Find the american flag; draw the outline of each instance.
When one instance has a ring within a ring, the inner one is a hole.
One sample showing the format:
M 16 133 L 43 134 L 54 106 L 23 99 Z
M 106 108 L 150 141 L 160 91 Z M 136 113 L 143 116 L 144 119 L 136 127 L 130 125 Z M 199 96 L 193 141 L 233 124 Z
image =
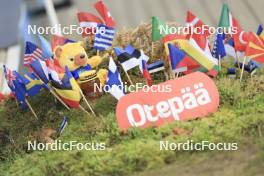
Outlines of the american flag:
M 7 68 L 6 67 L 4 64 L 3 68 L 4 66 L 4 74 L 8 84 L 11 89 L 15 87 L 14 86 L 13 82 L 16 78 L 12 70 L 11 70 Z
M 26 42 L 25 52 L 24 61 L 24 65 L 25 67 L 29 67 L 29 66 L 32 62 L 33 61 L 38 59 L 42 59 L 42 50 L 39 48 L 34 44 L 30 42 Z

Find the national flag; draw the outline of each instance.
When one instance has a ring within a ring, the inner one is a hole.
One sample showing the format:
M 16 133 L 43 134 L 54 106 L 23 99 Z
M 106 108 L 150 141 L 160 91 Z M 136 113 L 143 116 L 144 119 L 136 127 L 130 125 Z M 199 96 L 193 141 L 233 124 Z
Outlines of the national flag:
M 115 33 L 115 29 L 101 24 L 99 24 L 98 23 L 97 28 L 102 30 L 105 29 L 105 32 L 103 33 L 98 33 L 95 35 L 94 46 L 95 49 L 102 51 L 109 49 L 112 45 L 112 44 L 114 37 Z M 101 29 L 102 28 L 104 29 Z
M 62 36 L 57 35 L 53 35 L 51 41 L 51 45 L 52 51 L 55 51 L 55 49 L 57 46 L 61 46 L 68 43 L 74 43 L 76 42 L 72 40 L 64 37 Z
M 162 39 L 165 35 L 167 35 L 164 30 L 161 29 L 163 26 L 165 30 L 165 23 L 161 21 L 158 17 L 154 16 L 152 18 L 152 41 L 158 41 Z
M 257 69 L 261 67 L 262 66 L 253 60 L 251 60 L 246 64 L 244 65 L 244 70 L 248 72 L 249 73 L 251 73 Z M 240 68 L 242 68 L 243 67 L 243 63 L 239 63 Z M 235 66 L 238 67 L 238 63 L 235 63 Z
M 175 72 L 182 72 L 187 71 L 187 66 L 178 67 L 180 66 L 178 66 L 181 61 L 186 57 L 186 54 L 178 49 L 177 47 L 172 44 L 168 44 L 170 55 L 170 61 L 172 69 Z
M 41 81 L 34 73 L 28 73 L 23 76 L 21 76 L 26 87 L 27 95 L 31 97 L 32 97 L 39 93 L 42 88 L 48 89 L 48 86 Z
M 206 50 L 206 48 L 209 48 L 209 43 L 206 37 L 210 35 L 208 28 L 209 27 L 205 25 L 201 19 L 200 19 L 189 11 L 187 13 L 186 22 L 188 27 L 189 25 L 189 34 L 187 36 L 188 39 L 193 38 L 201 49 L 204 50 Z M 208 30 L 201 31 L 203 30 L 195 32 L 196 28 L 197 30 L 199 28 L 204 28 Z M 200 32 L 201 34 L 198 33 Z
M 66 115 L 63 119 L 63 120 L 58 130 L 58 133 L 60 136 L 68 124 L 68 121 Z
M 176 42 L 176 46 L 180 48 L 182 50 L 192 58 L 205 69 L 208 71 L 212 69 L 216 69 L 215 65 L 216 66 L 217 66 L 218 62 L 216 59 L 209 55 L 200 48 L 192 38 L 189 41 L 185 39 L 178 39 Z
M 57 60 L 55 59 L 56 60 L 51 59 L 47 59 L 49 60 L 46 60 L 46 64 L 50 78 L 51 79 L 55 81 L 60 83 L 61 82 L 60 77 L 63 77 L 60 75 L 64 75 L 65 71 L 59 64 Z
M 14 90 L 14 86 L 13 81 L 15 80 L 15 76 L 12 70 L 11 70 L 4 65 L 3 64 L 4 74 L 8 85 L 12 92 Z
M 26 108 L 27 107 L 26 100 L 27 92 L 26 87 L 23 81 L 23 80 L 19 74 L 16 73 L 18 72 L 13 71 L 13 73 L 15 77 L 15 79 L 13 81 L 14 86 L 13 88 L 15 89 L 11 89 L 11 90 L 15 96 L 18 102 L 21 106 L 22 108 Z
M 111 94 L 118 100 L 123 96 L 125 95 L 124 91 L 123 90 L 123 85 L 120 74 L 119 73 L 116 65 L 113 59 L 111 57 L 109 61 L 108 72 L 108 77 L 105 86 L 107 91 Z
M 213 48 L 212 55 L 215 58 L 220 59 L 226 56 L 226 53 L 224 43 L 224 34 L 218 33 L 216 36 L 216 37 Z
M 257 35 L 263 40 L 264 40 L 264 35 L 263 26 L 261 25 L 260 24 L 257 31 Z
M 238 25 L 238 21 L 234 18 L 228 8 L 227 4 L 224 4 L 222 8 L 221 16 L 220 18 L 219 25 L 217 26 L 227 29 L 229 33 L 231 32 L 232 28 L 234 29 L 236 28 L 237 30 L 238 31 L 234 34 L 232 36 L 234 40 L 234 46 L 236 51 L 240 51 L 242 52 L 245 50 L 249 35 L 249 34 L 242 30 L 242 28 Z
M 95 32 L 98 24 L 103 24 L 103 22 L 100 18 L 96 16 L 91 13 L 85 12 L 79 12 L 77 15 L 80 26 L 83 30 L 82 36 L 85 37 L 91 35 L 93 35 L 92 31 L 93 32 Z
M 157 61 L 148 65 L 147 68 L 150 74 L 153 73 L 158 72 L 164 70 L 165 70 L 164 61 L 162 60 L 157 60 Z
M 229 68 L 227 72 L 228 76 L 231 78 L 235 78 L 236 76 L 236 69 L 234 68 Z
M 40 79 L 46 84 L 49 82 L 49 72 L 45 61 L 41 60 L 34 60 L 30 65 L 30 67 L 33 71 L 39 78 Z
M 105 25 L 109 27 L 114 28 L 116 25 L 116 23 L 110 12 L 106 6 L 103 2 L 104 1 L 99 0 L 98 2 L 94 4 L 94 6 L 97 11 L 101 16 L 105 22 Z
M 148 61 L 148 57 L 145 56 L 143 52 L 136 49 L 130 45 L 128 45 L 124 50 L 120 48 L 114 48 L 115 53 L 118 59 L 118 61 L 122 66 L 125 71 L 129 70 L 137 66 L 140 66 L 140 57 L 143 60 Z
M 38 35 L 41 45 L 42 51 L 42 58 L 47 59 L 52 58 L 53 56 L 53 55 L 50 43 L 41 35 Z
M 80 92 L 81 91 L 79 86 L 75 79 L 73 77 L 71 73 L 68 68 L 67 66 L 65 69 L 65 74 L 63 79 L 62 80 L 62 84 L 57 83 L 57 82 L 52 80 L 51 83 L 51 84 L 55 91 L 62 100 L 66 104 L 71 108 L 79 108 L 80 106 L 81 95 Z
M 145 60 L 142 60 L 142 69 L 143 77 L 144 77 L 148 84 L 148 86 L 152 86 L 152 79 L 149 72 L 147 68 L 147 64 Z
M 41 60 L 42 58 L 42 50 L 35 45 L 35 44 L 30 42 L 26 42 L 25 52 L 24 61 L 24 65 L 25 67 L 29 67 L 30 64 L 35 60 Z
M 1 92 L 0 95 L 0 102 L 6 99 L 6 98 Z
M 254 33 L 252 31 L 250 34 L 248 43 L 246 48 L 245 55 L 246 56 L 252 59 L 253 60 L 258 61 L 256 62 L 264 63 L 264 44 L 262 40 L 260 39 L 261 38 Z

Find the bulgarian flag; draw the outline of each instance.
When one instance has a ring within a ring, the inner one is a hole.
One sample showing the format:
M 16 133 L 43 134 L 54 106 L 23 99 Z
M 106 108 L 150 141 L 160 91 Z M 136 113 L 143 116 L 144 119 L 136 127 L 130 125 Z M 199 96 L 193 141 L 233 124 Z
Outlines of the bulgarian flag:
M 252 32 L 251 31 L 249 38 L 249 39 L 245 52 L 245 56 L 246 56 L 252 59 L 253 60 L 258 61 L 256 62 L 264 63 L 264 43 L 259 36 Z
M 246 32 L 242 30 L 242 28 L 238 25 L 238 21 L 234 18 L 228 8 L 227 4 L 224 4 L 222 8 L 221 15 L 220 19 L 219 24 L 218 26 L 229 30 L 230 33 L 231 31 L 231 29 L 235 30 L 235 27 L 237 30 L 238 31 L 234 34 L 230 36 L 233 37 L 234 41 L 234 47 L 236 51 L 244 52 L 245 51 L 249 36 L 249 33 Z
M 154 16 L 152 18 L 152 41 L 158 41 L 162 39 L 165 35 L 168 35 L 164 32 L 166 31 L 161 30 L 162 25 L 164 27 L 165 27 L 165 23 L 161 21 L 158 17 Z

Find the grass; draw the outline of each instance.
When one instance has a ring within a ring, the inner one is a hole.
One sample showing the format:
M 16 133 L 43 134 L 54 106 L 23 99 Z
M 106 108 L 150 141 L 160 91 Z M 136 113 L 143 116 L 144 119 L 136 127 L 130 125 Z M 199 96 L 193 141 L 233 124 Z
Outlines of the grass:
M 237 80 L 227 78 L 221 74 L 219 79 L 215 80 L 220 93 L 220 106 L 219 111 L 203 119 L 174 123 L 160 128 L 132 129 L 125 134 L 120 132 L 117 125 L 114 112 L 116 103 L 115 99 L 108 94 L 91 103 L 98 115 L 97 117 L 90 116 L 78 110 L 68 111 L 54 102 L 53 97 L 46 92 L 42 92 L 39 96 L 31 98 L 30 101 L 39 116 L 39 120 L 34 120 L 30 112 L 17 108 L 15 101 L 9 100 L 0 106 L 0 130 L 8 132 L 15 142 L 2 144 L 0 149 L 1 171 L 0 175 L 81 175 L 176 175 L 218 175 L 222 174 L 227 175 L 262 175 L 264 170 L 264 144 L 263 140 L 264 130 L 264 76 L 259 76 L 252 79 L 246 79 L 241 83 Z M 105 142 L 107 150 L 103 151 L 33 151 L 27 151 L 27 141 L 37 139 L 37 133 L 43 128 L 58 128 L 64 115 L 68 117 L 69 123 L 62 135 L 57 139 L 63 142 L 73 141 L 84 142 Z M 216 151 L 171 151 L 159 150 L 159 140 L 167 140 L 171 142 L 185 142 L 190 139 L 197 143 L 206 140 L 213 142 L 237 142 L 239 147 L 237 151 L 230 152 Z M 176 128 L 184 129 L 187 133 L 182 135 L 177 135 L 172 131 Z

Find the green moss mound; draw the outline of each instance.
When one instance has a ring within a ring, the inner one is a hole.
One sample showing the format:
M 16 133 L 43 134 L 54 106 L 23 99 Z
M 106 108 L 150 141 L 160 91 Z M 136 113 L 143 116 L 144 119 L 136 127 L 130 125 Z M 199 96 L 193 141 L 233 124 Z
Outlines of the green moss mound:
M 236 175 L 233 173 L 242 173 L 239 175 L 263 175 L 264 161 L 264 76 L 258 76 L 251 79 L 244 79 L 241 83 L 237 80 L 228 78 L 220 75 L 219 79 L 215 81 L 219 89 L 221 101 L 219 111 L 203 119 L 174 123 L 160 128 L 132 129 L 124 134 L 119 131 L 115 118 L 115 110 L 116 100 L 109 95 L 105 95 L 92 103 L 98 116 L 94 117 L 78 110 L 68 111 L 54 101 L 53 97 L 44 91 L 39 95 L 30 99 L 30 101 L 40 118 L 35 121 L 29 111 L 24 111 L 18 108 L 14 100 L 9 100 L 0 106 L 0 130 L 9 134 L 14 141 L 2 144 L 0 150 L 0 175 L 90 175 L 162 175 L 174 175 L 178 174 L 185 175 L 210 175 L 224 173 L 224 175 Z M 107 150 L 101 151 L 33 151 L 27 151 L 27 141 L 32 141 L 36 139 L 36 133 L 43 128 L 58 128 L 64 115 L 68 117 L 69 123 L 62 135 L 57 139 L 63 142 L 76 141 L 84 143 L 89 142 L 105 142 Z M 160 150 L 159 141 L 164 140 L 175 142 L 185 142 L 190 139 L 196 142 L 206 141 L 215 142 L 238 142 L 238 151 L 212 151 L 208 150 L 202 151 L 170 151 Z M 183 129 L 186 133 L 179 135 L 174 133 L 175 128 Z

